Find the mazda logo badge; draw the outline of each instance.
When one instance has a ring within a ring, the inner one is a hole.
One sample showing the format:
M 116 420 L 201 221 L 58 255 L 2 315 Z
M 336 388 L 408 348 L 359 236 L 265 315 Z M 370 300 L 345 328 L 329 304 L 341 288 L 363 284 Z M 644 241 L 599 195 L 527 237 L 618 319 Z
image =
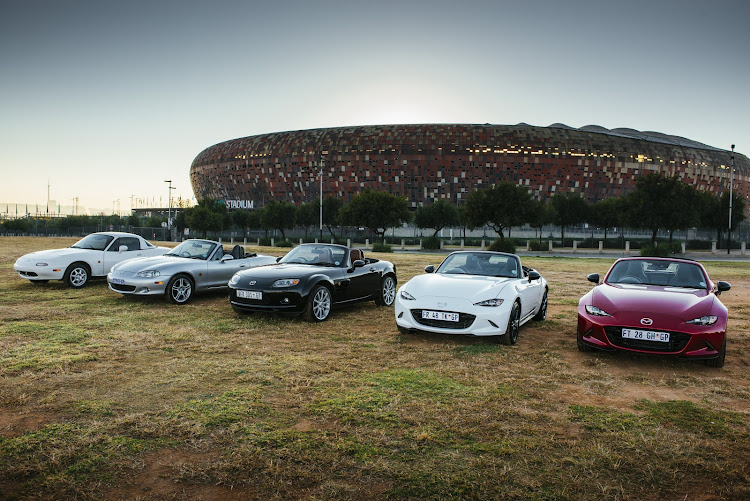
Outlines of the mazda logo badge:
M 645 325 L 649 326 L 653 324 L 653 320 L 650 318 L 645 317 L 640 320 L 641 325 Z
M 439 302 L 437 303 L 438 307 L 443 307 L 447 306 L 447 303 L 443 302 Z
M 249 282 L 249 286 L 250 284 L 251 286 L 256 284 L 256 282 L 257 281 L 253 280 Z

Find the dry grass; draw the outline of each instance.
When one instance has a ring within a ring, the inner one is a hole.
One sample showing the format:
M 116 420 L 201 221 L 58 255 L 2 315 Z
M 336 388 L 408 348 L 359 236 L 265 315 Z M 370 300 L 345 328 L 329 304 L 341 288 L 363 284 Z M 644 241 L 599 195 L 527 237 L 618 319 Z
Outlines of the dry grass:
M 605 260 L 537 258 L 523 261 L 541 271 L 551 284 L 548 321 L 523 327 L 516 347 L 497 345 L 488 340 L 425 335 L 399 336 L 391 310 L 368 303 L 335 312 L 330 321 L 317 325 L 279 316 L 237 316 L 222 294 L 201 296 L 185 307 L 169 305 L 160 299 L 126 298 L 109 291 L 102 280 L 76 292 L 59 282 L 36 286 L 12 273 L 13 260 L 28 251 L 70 245 L 71 239 L 2 238 L 0 250 L 0 499 L 290 499 L 431 499 L 737 499 L 750 497 L 750 263 L 707 263 L 712 278 L 732 281 L 733 289 L 721 297 L 731 313 L 726 367 L 719 370 L 684 361 L 616 354 L 580 354 L 575 347 L 576 303 L 589 287 L 585 274 L 605 271 L 611 263 Z M 395 254 L 383 256 L 396 262 L 401 283 L 442 258 L 435 255 Z

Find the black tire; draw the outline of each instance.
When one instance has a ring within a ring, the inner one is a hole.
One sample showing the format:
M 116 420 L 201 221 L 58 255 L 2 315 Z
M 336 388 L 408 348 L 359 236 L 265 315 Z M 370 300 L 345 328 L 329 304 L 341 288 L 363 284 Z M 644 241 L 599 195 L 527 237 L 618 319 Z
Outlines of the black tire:
M 189 276 L 182 274 L 172 277 L 169 281 L 165 290 L 165 299 L 169 302 L 175 304 L 185 304 L 193 297 L 194 291 L 194 282 Z
M 723 367 L 725 363 L 726 345 L 726 338 L 721 349 L 718 357 L 711 359 L 705 360 L 704 362 L 706 366 L 714 368 L 719 368 Z
M 545 289 L 541 305 L 539 310 L 533 318 L 534 321 L 544 321 L 546 318 L 548 302 L 548 291 Z
M 408 335 L 411 333 L 410 330 L 404 327 L 397 325 L 397 328 L 400 334 L 404 335 Z
M 520 327 L 520 304 L 516 301 L 513 305 L 509 317 L 506 332 L 501 338 L 501 342 L 506 345 L 512 345 L 516 344 Z
M 325 285 L 317 285 L 309 294 L 303 315 L 305 319 L 314 322 L 320 322 L 324 321 L 329 317 L 332 305 L 332 298 L 330 290 Z
M 48 280 L 30 280 L 31 283 L 36 284 L 44 284 L 48 282 Z
M 596 350 L 591 346 L 587 345 L 583 342 L 581 333 L 577 329 L 577 345 L 578 351 L 583 352 L 592 352 Z
M 392 306 L 395 300 L 396 294 L 396 279 L 391 275 L 387 275 L 382 279 L 379 290 L 374 300 L 377 306 Z
M 64 274 L 64 282 L 70 287 L 77 289 L 83 288 L 89 281 L 91 272 L 87 264 L 79 262 L 70 265 L 66 270 Z

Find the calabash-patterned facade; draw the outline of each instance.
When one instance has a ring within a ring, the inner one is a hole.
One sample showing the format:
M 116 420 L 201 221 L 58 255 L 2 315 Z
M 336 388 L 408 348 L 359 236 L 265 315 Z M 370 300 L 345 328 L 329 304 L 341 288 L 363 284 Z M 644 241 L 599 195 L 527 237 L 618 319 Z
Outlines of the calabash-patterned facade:
M 719 195 L 730 187 L 730 152 L 678 137 L 625 129 L 610 130 L 595 126 L 573 129 L 561 124 L 544 127 L 517 125 L 424 124 L 340 127 L 264 134 L 226 141 L 207 148 L 194 159 L 190 174 L 195 197 L 243 201 L 259 208 L 272 199 L 302 203 L 319 198 L 321 169 L 323 196 L 334 195 L 346 201 L 367 187 L 406 197 L 412 208 L 444 198 L 460 205 L 471 191 L 505 181 L 524 186 L 535 199 L 546 199 L 559 192 L 580 193 L 591 202 L 624 194 L 633 189 L 639 176 L 653 171 L 675 176 L 698 189 Z M 750 196 L 750 160 L 735 152 L 733 190 L 744 197 Z

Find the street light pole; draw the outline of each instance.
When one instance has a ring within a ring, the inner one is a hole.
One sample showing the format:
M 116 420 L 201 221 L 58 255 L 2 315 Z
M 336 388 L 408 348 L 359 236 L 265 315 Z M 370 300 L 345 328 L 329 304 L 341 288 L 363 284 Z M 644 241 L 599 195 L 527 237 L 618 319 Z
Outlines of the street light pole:
M 319 227 L 320 233 L 319 240 L 322 244 L 323 238 L 323 183 L 323 163 L 326 159 L 326 157 L 322 156 L 320 157 L 321 161 L 319 167 L 320 186 L 319 203 Z
M 169 183 L 168 194 L 168 216 L 167 227 L 169 231 L 170 237 L 171 239 L 171 191 L 177 188 L 173 188 L 171 184 L 173 182 L 170 180 L 166 180 L 163 182 L 168 183 Z
M 733 185 L 734 163 L 734 152 L 735 146 L 733 143 L 731 146 L 730 173 L 730 192 L 729 205 L 728 228 L 728 233 L 727 254 L 730 255 L 731 243 L 732 219 L 733 201 Z

